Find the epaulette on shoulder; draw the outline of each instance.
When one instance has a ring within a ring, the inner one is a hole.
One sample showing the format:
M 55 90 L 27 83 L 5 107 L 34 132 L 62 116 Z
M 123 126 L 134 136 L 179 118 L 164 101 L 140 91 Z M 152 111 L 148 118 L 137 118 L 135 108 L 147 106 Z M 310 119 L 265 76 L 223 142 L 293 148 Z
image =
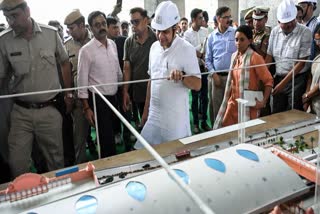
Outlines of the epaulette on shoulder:
M 12 32 L 12 28 L 8 28 L 6 29 L 1 32 L 0 33 L 0 37 L 1 37 L 6 34 L 10 32 Z
M 64 44 L 69 43 L 67 42 L 72 41 L 72 37 L 70 36 L 64 40 Z
M 44 28 L 49 29 L 54 31 L 58 31 L 56 27 L 55 29 L 55 27 L 44 24 L 38 23 L 38 25 L 42 28 Z

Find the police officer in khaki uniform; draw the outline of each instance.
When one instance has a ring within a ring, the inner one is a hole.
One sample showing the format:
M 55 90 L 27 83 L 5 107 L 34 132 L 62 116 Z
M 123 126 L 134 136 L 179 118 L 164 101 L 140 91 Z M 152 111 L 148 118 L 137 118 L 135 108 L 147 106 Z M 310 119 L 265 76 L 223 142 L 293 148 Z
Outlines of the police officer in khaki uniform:
M 77 8 L 70 13 L 65 17 L 64 23 L 67 27 L 71 36 L 71 38 L 66 41 L 65 44 L 69 57 L 69 61 L 70 61 L 72 65 L 72 69 L 73 85 L 75 88 L 77 85 L 77 77 L 78 57 L 79 51 L 81 47 L 91 40 L 92 35 L 85 25 L 85 18 Z M 88 133 L 89 126 L 88 122 L 84 116 L 82 109 L 83 109 L 81 100 L 77 98 L 77 92 L 74 93 L 75 99 L 74 105 L 72 110 L 73 124 L 73 140 L 75 152 L 75 159 L 77 164 L 82 163 L 87 161 L 86 156 L 86 140 Z
M 253 31 L 253 44 L 257 53 L 258 53 L 264 58 L 266 57 L 267 53 L 268 43 L 271 30 L 271 28 L 266 26 L 266 24 L 268 20 L 268 14 L 269 8 L 267 7 L 262 7 L 258 6 L 253 9 L 253 16 L 252 14 L 254 30 Z
M 3 0 L 0 4 L 0 8 L 7 20 L 10 28 L 4 31 L 0 35 L 0 86 L 5 84 L 4 79 L 12 73 L 14 74 L 13 93 L 19 93 L 32 92 L 57 89 L 61 87 L 59 81 L 56 60 L 60 63 L 63 72 L 64 84 L 67 88 L 71 86 L 70 66 L 67 53 L 58 34 L 56 29 L 36 22 L 30 17 L 30 9 L 25 0 Z M 54 106 L 58 93 L 56 92 L 43 94 L 26 96 L 22 96 L 15 98 L 13 108 L 11 112 L 11 125 L 8 139 L 9 153 L 9 163 L 13 177 L 28 172 L 30 165 L 30 160 L 33 141 L 37 142 L 45 157 L 49 171 L 64 167 L 62 136 L 62 118 L 59 112 Z M 66 93 L 65 99 L 68 111 L 70 110 L 72 102 L 70 98 L 70 94 Z
M 268 14 L 269 8 L 267 7 L 258 6 L 254 8 L 253 7 L 253 12 L 252 16 L 253 20 L 253 40 L 252 44 L 254 47 L 256 52 L 262 56 L 264 58 L 266 57 L 267 53 L 268 45 L 271 29 L 270 27 L 266 26 L 266 24 L 268 20 Z M 270 98 L 268 100 L 265 107 L 260 110 L 260 116 L 266 116 L 271 114 Z M 260 83 L 260 88 L 263 92 L 264 91 L 264 87 L 261 81 Z M 276 66 L 271 66 L 270 65 L 269 70 L 274 70 Z
M 244 18 L 246 25 L 253 29 L 253 20 L 252 16 L 253 12 L 253 8 L 249 9 L 246 10 L 248 10 L 244 16 Z

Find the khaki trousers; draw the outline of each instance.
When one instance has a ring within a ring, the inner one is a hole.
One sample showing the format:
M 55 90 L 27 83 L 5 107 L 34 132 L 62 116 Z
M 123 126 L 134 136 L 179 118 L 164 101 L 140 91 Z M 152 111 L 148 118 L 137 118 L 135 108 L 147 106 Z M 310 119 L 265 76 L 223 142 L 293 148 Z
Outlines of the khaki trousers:
M 39 109 L 27 109 L 14 104 L 10 117 L 11 117 L 11 125 L 8 139 L 9 155 L 9 164 L 13 178 L 29 171 L 31 161 L 32 143 L 36 142 L 44 156 L 49 171 L 59 169 L 64 167 L 63 145 L 62 140 L 62 116 L 54 106 L 50 106 Z

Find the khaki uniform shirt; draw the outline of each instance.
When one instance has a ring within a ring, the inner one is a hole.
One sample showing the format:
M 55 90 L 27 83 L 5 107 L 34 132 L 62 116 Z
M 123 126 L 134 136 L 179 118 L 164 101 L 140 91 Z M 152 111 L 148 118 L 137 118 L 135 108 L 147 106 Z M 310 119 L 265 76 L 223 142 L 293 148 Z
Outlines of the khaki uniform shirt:
M 263 57 L 264 58 L 266 57 L 267 53 L 268 46 L 269 42 L 270 32 L 271 32 L 271 28 L 266 26 L 264 30 L 259 32 L 253 31 L 253 43 L 252 43 L 257 53 Z
M 87 37 L 83 45 L 80 42 L 74 40 L 72 37 L 66 41 L 65 42 L 65 47 L 67 51 L 69 58 L 69 60 L 72 66 L 72 72 L 73 86 L 76 87 L 77 87 L 77 78 L 78 62 L 79 50 L 80 50 L 82 46 L 86 44 L 92 39 L 92 35 L 88 29 L 87 31 Z
M 12 72 L 14 76 L 13 93 L 19 93 L 32 92 L 57 89 L 61 88 L 57 68 L 57 61 L 61 63 L 68 61 L 68 55 L 58 34 L 55 28 L 45 25 L 39 24 L 32 20 L 33 24 L 33 36 L 29 41 L 15 34 L 15 32 L 10 28 L 4 31 L 0 35 L 0 78 L 5 78 Z M 56 96 L 57 92 L 48 94 L 35 95 L 19 97 L 18 99 L 29 102 L 44 102 L 49 100 Z

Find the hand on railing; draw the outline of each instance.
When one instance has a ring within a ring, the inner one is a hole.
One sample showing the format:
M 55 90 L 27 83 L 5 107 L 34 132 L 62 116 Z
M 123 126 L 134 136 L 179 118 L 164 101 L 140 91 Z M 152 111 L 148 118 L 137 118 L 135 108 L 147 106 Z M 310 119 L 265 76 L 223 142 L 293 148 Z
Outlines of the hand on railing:
M 170 77 L 169 75 L 168 80 L 174 80 L 175 83 L 176 81 L 176 83 L 181 80 L 183 80 L 183 75 L 184 75 L 186 74 L 182 71 L 176 70 L 172 70 L 170 73 Z

